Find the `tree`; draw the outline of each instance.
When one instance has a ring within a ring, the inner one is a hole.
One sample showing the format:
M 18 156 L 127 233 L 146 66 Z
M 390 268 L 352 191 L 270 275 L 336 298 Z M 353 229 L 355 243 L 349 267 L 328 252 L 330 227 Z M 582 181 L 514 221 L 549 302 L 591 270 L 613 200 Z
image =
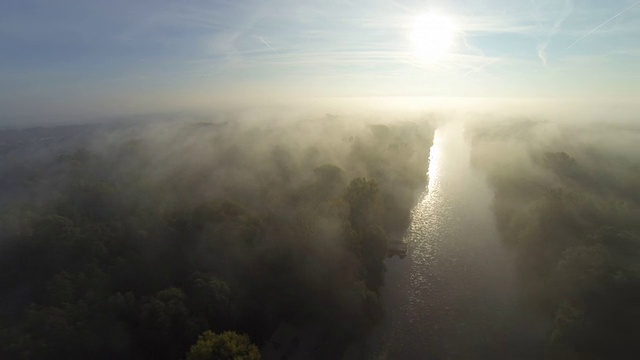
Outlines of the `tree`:
M 340 190 L 344 188 L 346 184 L 344 176 L 345 176 L 344 171 L 340 168 L 332 164 L 325 164 L 318 167 L 313 170 L 314 176 L 314 181 L 312 189 L 312 193 L 316 195 L 317 199 L 324 200 L 330 199 L 338 194 Z
M 234 314 L 230 288 L 224 281 L 218 279 L 212 275 L 196 272 L 190 278 L 188 291 L 189 307 L 199 320 L 203 321 L 207 324 L 204 328 L 212 328 L 209 325 L 215 324 L 217 329 L 224 329 L 230 322 Z
M 187 360 L 260 360 L 260 354 L 257 346 L 251 343 L 249 337 L 243 334 L 239 334 L 232 331 L 227 331 L 220 334 L 213 333 L 212 331 L 205 331 L 198 339 L 198 341 L 192 346 L 187 354 Z
M 172 287 L 160 291 L 141 306 L 139 321 L 140 325 L 139 329 L 141 333 L 143 344 L 154 359 L 176 359 L 202 329 L 197 329 L 190 316 L 190 312 L 186 304 L 186 295 L 180 288 Z
M 345 201 L 350 205 L 350 219 L 352 226 L 356 231 L 361 230 L 374 223 L 376 216 L 377 207 L 379 200 L 379 192 L 377 183 L 373 180 L 368 180 L 365 178 L 353 178 L 347 188 L 344 197 Z

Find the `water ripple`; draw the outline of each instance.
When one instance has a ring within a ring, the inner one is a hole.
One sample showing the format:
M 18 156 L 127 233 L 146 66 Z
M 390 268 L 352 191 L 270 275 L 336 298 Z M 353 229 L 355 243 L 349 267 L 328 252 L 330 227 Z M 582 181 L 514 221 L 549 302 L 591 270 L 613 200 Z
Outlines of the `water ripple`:
M 481 176 L 469 165 L 470 149 L 464 138 L 464 127 L 462 123 L 450 123 L 436 131 L 429 161 L 429 185 L 412 213 L 412 223 L 405 236 L 410 255 L 405 260 L 391 259 L 387 262 L 388 271 L 382 297 L 387 309 L 387 316 L 381 348 L 373 358 L 382 359 L 473 359 L 485 357 L 496 359 L 522 359 L 537 356 L 509 334 L 523 322 L 516 313 L 514 279 L 511 261 L 500 243 L 491 209 L 492 193 Z

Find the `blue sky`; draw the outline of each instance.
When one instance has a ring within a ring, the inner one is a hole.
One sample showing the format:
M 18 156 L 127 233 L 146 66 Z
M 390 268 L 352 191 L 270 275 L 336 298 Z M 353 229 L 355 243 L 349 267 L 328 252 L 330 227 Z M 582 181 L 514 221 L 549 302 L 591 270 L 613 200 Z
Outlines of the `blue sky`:
M 640 97 L 640 4 L 632 0 L 556 0 L 358 1 L 289 1 L 281 0 L 175 1 L 3 0 L 0 9 L 0 118 L 39 116 L 100 116 L 164 111 L 216 109 L 227 104 L 290 102 L 311 98 L 394 97 L 430 98 L 434 97 L 580 99 L 588 101 L 613 99 L 637 102 Z M 445 13 L 455 24 L 454 44 L 447 58 L 436 63 L 425 63 L 415 56 L 408 37 L 417 15 L 427 12 Z

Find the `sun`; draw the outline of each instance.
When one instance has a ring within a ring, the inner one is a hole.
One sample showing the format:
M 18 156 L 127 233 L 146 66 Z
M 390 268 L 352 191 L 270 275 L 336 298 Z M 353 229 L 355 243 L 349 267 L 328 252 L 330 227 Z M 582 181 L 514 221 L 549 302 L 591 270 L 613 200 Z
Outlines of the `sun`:
M 414 55 L 423 61 L 430 62 L 437 62 L 446 58 L 452 51 L 456 29 L 453 20 L 449 17 L 445 15 L 433 12 L 428 12 L 419 15 L 415 19 L 410 34 L 410 38 Z

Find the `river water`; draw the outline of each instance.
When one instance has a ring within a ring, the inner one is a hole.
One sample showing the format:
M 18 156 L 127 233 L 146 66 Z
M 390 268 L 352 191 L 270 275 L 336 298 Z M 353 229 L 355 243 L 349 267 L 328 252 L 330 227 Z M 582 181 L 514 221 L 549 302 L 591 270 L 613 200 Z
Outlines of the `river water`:
M 541 329 L 535 318 L 518 305 L 514 267 L 508 252 L 502 246 L 491 207 L 493 194 L 481 173 L 470 165 L 470 147 L 464 136 L 464 122 L 445 123 L 436 130 L 430 154 L 428 173 L 429 177 L 428 187 L 412 213 L 412 224 L 404 239 L 410 247 L 405 259 L 395 257 L 386 261 L 387 271 L 381 297 L 386 310 L 386 317 L 372 341 L 373 353 L 369 357 L 375 359 L 538 359 L 543 357 Z

